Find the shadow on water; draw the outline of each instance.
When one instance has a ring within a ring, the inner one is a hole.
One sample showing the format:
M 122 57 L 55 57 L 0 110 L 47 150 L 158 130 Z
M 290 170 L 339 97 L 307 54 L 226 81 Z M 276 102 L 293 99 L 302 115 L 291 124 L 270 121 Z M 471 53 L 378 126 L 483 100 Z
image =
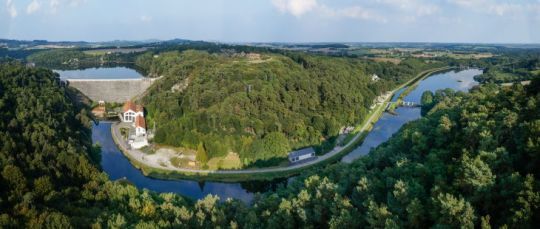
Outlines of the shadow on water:
M 101 145 L 102 155 L 101 167 L 108 174 L 111 180 L 126 179 L 135 186 L 142 189 L 144 188 L 159 192 L 171 192 L 195 199 L 203 199 L 207 194 L 218 195 L 222 201 L 228 198 L 235 198 L 247 203 L 251 202 L 256 192 L 264 192 L 274 189 L 280 185 L 286 185 L 286 179 L 275 180 L 277 181 L 231 183 L 219 182 L 201 182 L 190 180 L 162 180 L 144 176 L 142 172 L 133 166 L 117 147 L 113 142 L 110 129 L 112 123 L 108 122 L 101 122 L 93 127 L 92 138 L 94 143 L 99 143 Z

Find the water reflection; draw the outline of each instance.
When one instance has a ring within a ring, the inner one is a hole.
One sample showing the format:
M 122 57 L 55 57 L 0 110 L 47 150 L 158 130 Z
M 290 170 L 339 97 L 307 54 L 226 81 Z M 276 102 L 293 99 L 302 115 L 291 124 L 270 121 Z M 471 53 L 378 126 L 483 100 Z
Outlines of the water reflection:
M 91 68 L 72 70 L 52 70 L 59 74 L 62 80 L 67 79 L 138 79 L 144 77 L 140 73 L 133 69 L 125 67 L 102 67 L 98 68 Z
M 376 147 L 390 138 L 395 133 L 406 123 L 410 121 L 415 120 L 421 117 L 420 108 L 415 108 L 399 107 L 394 111 L 398 114 L 394 115 L 388 113 L 384 113 L 374 126 L 372 131 L 367 136 L 362 144 L 347 155 L 342 158 L 342 162 L 349 163 L 369 153 L 371 149 Z M 404 101 L 417 103 L 421 103 L 421 96 L 423 92 L 428 90 L 435 91 L 439 89 L 450 88 L 455 90 L 466 91 L 474 86 L 479 84 L 474 80 L 474 76 L 481 74 L 483 72 L 478 69 L 467 69 L 469 70 L 457 71 L 451 71 L 435 74 L 421 81 L 414 90 L 411 91 L 404 99 Z M 392 97 L 392 101 L 395 101 L 399 95 Z M 404 90 L 400 90 L 395 94 L 401 94 Z
M 251 202 L 254 196 L 254 192 L 258 192 L 267 190 L 273 186 L 273 182 L 266 182 L 267 184 L 247 182 L 243 183 L 207 182 L 201 182 L 190 180 L 166 180 L 156 179 L 144 176 L 141 171 L 134 167 L 128 160 L 119 150 L 113 142 L 110 129 L 111 123 L 102 122 L 93 126 L 92 138 L 94 143 L 98 142 L 102 147 L 102 160 L 101 164 L 102 168 L 109 176 L 111 180 L 122 179 L 126 179 L 139 188 L 144 188 L 159 192 L 172 192 L 196 199 L 200 199 L 209 194 L 218 195 L 223 200 L 230 198 L 234 198 L 239 199 L 247 203 Z M 285 182 L 280 180 L 275 185 Z

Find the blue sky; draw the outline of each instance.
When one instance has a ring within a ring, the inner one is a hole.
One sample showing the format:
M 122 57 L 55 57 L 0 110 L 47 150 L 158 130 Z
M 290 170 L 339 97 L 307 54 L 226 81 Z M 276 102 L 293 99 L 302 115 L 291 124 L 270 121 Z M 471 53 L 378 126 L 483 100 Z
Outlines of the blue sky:
M 0 38 L 19 39 L 74 40 L 99 41 L 116 40 L 167 39 L 178 38 L 231 42 L 434 42 L 525 43 L 540 43 L 540 0 L 129 0 L 0 0 Z

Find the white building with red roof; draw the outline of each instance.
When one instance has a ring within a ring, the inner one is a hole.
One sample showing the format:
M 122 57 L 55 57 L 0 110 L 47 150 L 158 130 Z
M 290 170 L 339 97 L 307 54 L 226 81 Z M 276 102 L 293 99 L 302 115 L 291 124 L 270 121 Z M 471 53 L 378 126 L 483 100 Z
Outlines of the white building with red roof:
M 127 101 L 123 106 L 122 121 L 126 123 L 130 123 L 135 130 L 133 135 L 133 128 L 130 132 L 129 143 L 132 148 L 139 149 L 145 146 L 148 146 L 147 133 L 146 128 L 146 124 L 144 114 L 144 109 L 142 105 L 137 105 L 131 101 Z
M 139 105 L 137 105 L 131 101 L 127 101 L 123 106 L 123 115 L 122 113 L 123 122 L 134 122 L 136 117 L 140 115 L 143 117 L 144 117 L 144 110 L 143 106 Z

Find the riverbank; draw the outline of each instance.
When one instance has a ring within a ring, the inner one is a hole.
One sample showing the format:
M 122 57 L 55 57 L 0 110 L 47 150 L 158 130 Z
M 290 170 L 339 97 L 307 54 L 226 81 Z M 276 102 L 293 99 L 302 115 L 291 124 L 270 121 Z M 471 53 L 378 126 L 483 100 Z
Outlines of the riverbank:
M 307 169 L 316 169 L 338 161 L 345 155 L 355 149 L 363 140 L 383 113 L 386 106 L 392 96 L 390 96 L 385 102 L 375 107 L 366 118 L 359 126 L 358 131 L 354 132 L 354 137 L 343 146 L 337 146 L 329 152 L 323 155 L 318 157 L 314 160 L 302 163 L 279 167 L 272 167 L 256 169 L 230 170 L 205 170 L 176 168 L 172 168 L 163 164 L 152 164 L 145 161 L 143 152 L 136 150 L 130 150 L 124 142 L 120 140 L 119 132 L 114 124 L 111 127 L 113 139 L 119 148 L 135 167 L 141 170 L 147 176 L 163 179 L 178 179 L 209 180 L 226 181 L 231 182 L 236 181 L 259 180 L 271 180 L 277 178 L 293 176 Z M 436 72 L 450 69 L 450 67 L 442 67 L 444 68 L 430 69 L 422 72 L 412 79 L 408 81 L 391 91 L 392 95 L 401 88 L 411 85 Z
M 420 77 L 417 77 L 411 80 L 406 83 L 401 87 L 399 88 L 406 88 L 400 94 L 394 103 L 390 104 L 386 111 L 393 113 L 399 103 L 400 104 L 403 100 L 403 98 L 409 94 L 409 93 L 415 89 L 419 82 L 432 75 L 438 73 L 451 70 L 456 68 L 454 67 L 447 66 L 447 67 L 438 68 L 436 69 L 432 69 L 424 71 L 419 74 Z

